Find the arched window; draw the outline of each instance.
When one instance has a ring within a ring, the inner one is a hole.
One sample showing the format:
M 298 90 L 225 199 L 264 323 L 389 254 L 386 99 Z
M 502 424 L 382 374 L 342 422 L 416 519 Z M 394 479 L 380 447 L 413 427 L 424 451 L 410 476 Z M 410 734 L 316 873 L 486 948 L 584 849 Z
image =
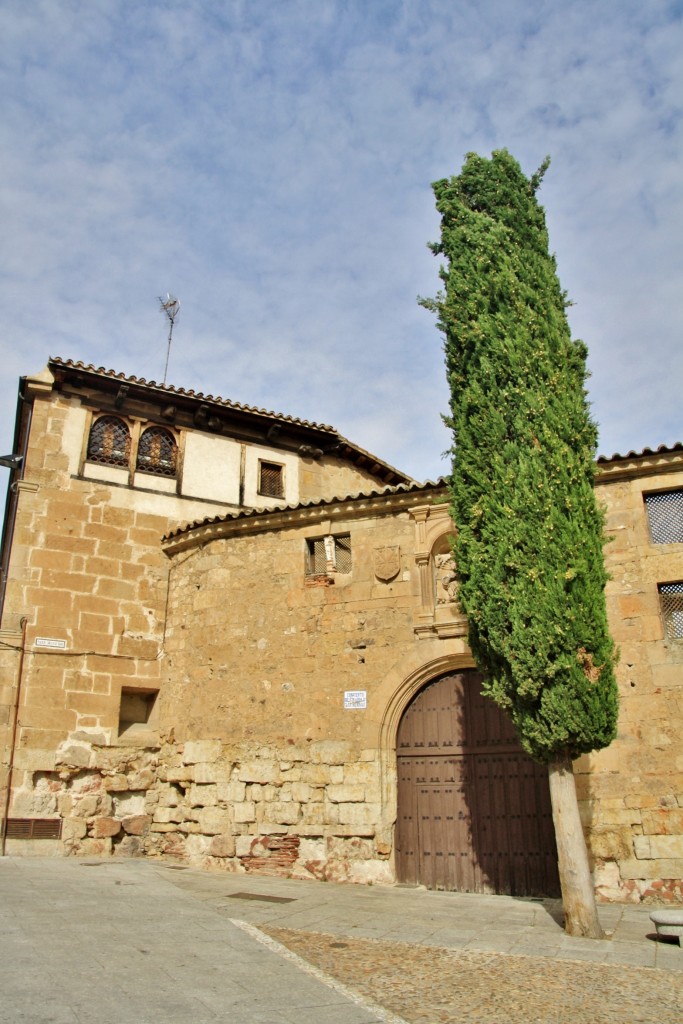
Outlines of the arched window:
M 127 467 L 129 462 L 131 442 L 130 432 L 126 424 L 118 418 L 113 416 L 104 416 L 97 419 L 92 425 L 88 441 L 87 456 L 88 461 L 109 465 Z
M 177 467 L 177 445 L 171 432 L 164 427 L 148 427 L 141 435 L 138 447 L 136 468 L 141 471 L 161 476 L 175 477 Z

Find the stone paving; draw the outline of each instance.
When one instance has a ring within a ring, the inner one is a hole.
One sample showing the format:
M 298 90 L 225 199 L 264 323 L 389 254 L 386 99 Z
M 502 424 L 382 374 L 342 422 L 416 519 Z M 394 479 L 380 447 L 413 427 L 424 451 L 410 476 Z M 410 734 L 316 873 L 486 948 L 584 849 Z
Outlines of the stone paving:
M 410 944 L 356 939 L 275 928 L 265 928 L 267 933 L 316 967 L 402 1017 L 411 1024 L 605 1024 L 680 1024 L 683 1019 L 683 973 L 670 977 L 658 970 L 550 958 L 421 947 Z
M 161 860 L 0 858 L 0 1024 L 356 1024 L 653 1024 L 680 1024 L 683 1020 L 683 951 L 678 944 L 654 941 L 648 906 L 602 906 L 601 917 L 612 938 L 597 942 L 567 937 L 562 930 L 560 903 L 388 887 L 365 887 L 191 870 Z

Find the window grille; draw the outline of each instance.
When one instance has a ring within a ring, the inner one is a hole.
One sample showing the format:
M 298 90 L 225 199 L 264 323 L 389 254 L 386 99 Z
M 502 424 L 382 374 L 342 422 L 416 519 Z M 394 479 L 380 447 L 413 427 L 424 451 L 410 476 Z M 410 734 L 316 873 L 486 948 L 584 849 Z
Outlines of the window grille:
M 62 819 L 14 818 L 8 818 L 6 824 L 6 838 L 29 839 L 60 839 L 62 832 Z
M 87 454 L 87 461 L 109 465 L 127 467 L 129 463 L 131 443 L 130 433 L 125 423 L 116 417 L 110 416 L 105 416 L 97 419 L 91 427 L 88 443 Z
M 259 485 L 258 490 L 261 495 L 278 498 L 284 498 L 284 466 L 265 462 L 259 462 Z
M 683 543 L 683 490 L 678 490 L 645 495 L 645 502 L 649 523 L 651 537 L 653 544 Z
M 667 637 L 670 640 L 683 640 L 683 582 L 659 584 L 660 603 Z
M 335 572 L 343 574 L 350 574 L 352 568 L 351 545 L 351 539 L 349 534 L 312 539 L 307 541 L 307 575 L 320 575 Z
M 163 427 L 150 427 L 143 431 L 139 441 L 136 468 L 145 472 L 161 476 L 175 477 L 177 468 L 177 445 L 171 432 Z

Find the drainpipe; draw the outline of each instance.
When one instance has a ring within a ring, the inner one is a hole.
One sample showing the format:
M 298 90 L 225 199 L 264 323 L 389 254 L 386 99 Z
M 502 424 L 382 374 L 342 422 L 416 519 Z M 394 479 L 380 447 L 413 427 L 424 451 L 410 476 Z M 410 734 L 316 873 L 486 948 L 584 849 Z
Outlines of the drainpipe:
M 7 773 L 7 780 L 4 811 L 0 825 L 0 856 L 5 856 L 6 836 L 11 796 L 14 759 L 18 726 L 20 700 L 26 644 L 26 634 L 28 622 L 28 617 L 22 617 L 20 624 L 22 629 L 22 636 L 15 699 L 13 713 L 13 722 Z

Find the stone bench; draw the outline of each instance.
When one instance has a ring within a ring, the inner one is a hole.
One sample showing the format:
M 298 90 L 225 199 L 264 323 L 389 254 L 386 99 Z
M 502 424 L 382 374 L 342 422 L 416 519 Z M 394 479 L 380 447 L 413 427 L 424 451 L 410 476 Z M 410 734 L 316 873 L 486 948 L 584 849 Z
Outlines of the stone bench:
M 664 936 L 678 937 L 679 943 L 683 947 L 683 907 L 678 908 L 669 908 L 653 910 L 650 914 L 650 918 L 656 926 L 657 934 Z

